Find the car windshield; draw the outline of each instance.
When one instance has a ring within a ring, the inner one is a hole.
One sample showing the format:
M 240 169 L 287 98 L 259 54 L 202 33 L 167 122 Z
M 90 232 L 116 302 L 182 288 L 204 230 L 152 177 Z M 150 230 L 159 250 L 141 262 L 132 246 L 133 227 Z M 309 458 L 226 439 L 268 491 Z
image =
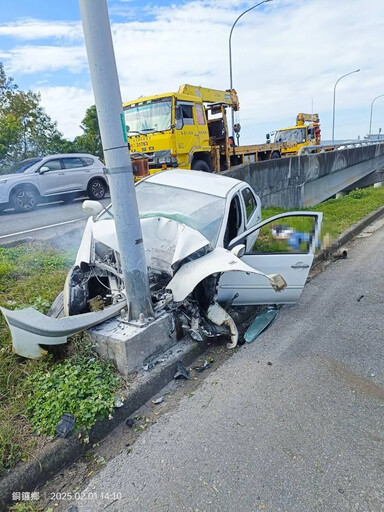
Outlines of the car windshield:
M 224 198 L 204 193 L 145 181 L 140 183 L 136 187 L 136 193 L 140 217 L 143 218 L 161 216 L 180 222 L 198 231 L 214 245 L 216 243 L 224 214 L 225 204 Z M 105 220 L 110 219 L 113 215 L 113 210 L 111 204 L 107 209 L 100 214 L 97 220 Z
M 138 102 L 124 107 L 125 122 L 128 136 L 138 134 L 142 134 L 169 130 L 171 127 L 171 122 L 172 98 L 164 98 L 159 100 L 150 100 L 143 102 Z
M 24 160 L 14 166 L 9 170 L 4 174 L 16 174 L 23 173 L 32 166 L 42 160 L 42 158 L 32 158 L 30 159 Z
M 294 129 L 277 131 L 275 137 L 275 142 L 293 142 L 302 143 L 306 141 L 306 132 L 305 128 L 296 128 Z

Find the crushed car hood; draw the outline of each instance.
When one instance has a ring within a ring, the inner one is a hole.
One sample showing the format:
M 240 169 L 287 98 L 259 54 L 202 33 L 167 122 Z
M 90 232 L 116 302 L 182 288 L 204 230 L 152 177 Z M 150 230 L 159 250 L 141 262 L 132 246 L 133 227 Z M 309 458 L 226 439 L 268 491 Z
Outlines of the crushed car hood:
M 212 249 L 209 241 L 198 231 L 172 219 L 158 216 L 140 219 L 147 264 L 148 267 L 158 270 L 164 271 L 172 275 L 177 264 L 192 254 L 204 248 L 208 251 Z M 77 266 L 82 262 L 91 262 L 91 255 L 92 237 L 95 242 L 101 242 L 119 253 L 119 248 L 115 226 L 113 219 L 102 220 L 94 222 L 92 218 L 90 218 L 85 229 L 82 241 L 76 259 Z

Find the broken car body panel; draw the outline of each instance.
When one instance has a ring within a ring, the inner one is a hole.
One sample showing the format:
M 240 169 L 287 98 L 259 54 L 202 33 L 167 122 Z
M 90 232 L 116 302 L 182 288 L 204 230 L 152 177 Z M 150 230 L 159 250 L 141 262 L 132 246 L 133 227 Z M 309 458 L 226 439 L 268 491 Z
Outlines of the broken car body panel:
M 11 332 L 14 352 L 24 357 L 34 359 L 39 358 L 47 352 L 39 346 L 41 345 L 52 345 L 63 344 L 67 342 L 67 337 L 76 333 L 90 328 L 117 315 L 126 305 L 126 302 L 121 302 L 103 310 L 89 313 L 77 316 L 65 317 L 58 319 L 49 317 L 39 312 L 33 308 L 28 308 L 21 310 L 10 310 L 0 306 L 0 309 L 5 317 Z

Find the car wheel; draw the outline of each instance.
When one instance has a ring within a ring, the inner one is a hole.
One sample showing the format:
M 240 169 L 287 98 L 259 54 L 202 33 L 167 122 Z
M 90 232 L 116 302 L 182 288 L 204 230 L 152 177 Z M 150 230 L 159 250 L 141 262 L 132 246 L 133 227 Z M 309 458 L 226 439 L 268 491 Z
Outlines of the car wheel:
M 90 182 L 87 190 L 89 198 L 95 200 L 99 200 L 103 199 L 106 193 L 107 189 L 106 185 L 104 181 L 100 179 L 94 179 L 90 181 Z
M 38 196 L 35 190 L 29 187 L 21 187 L 13 192 L 11 202 L 12 206 L 16 211 L 21 212 L 31 211 L 36 208 L 38 201 Z
M 208 164 L 203 160 L 197 160 L 193 162 L 192 161 L 191 169 L 193 170 L 197 170 L 205 172 L 212 172 L 212 171 Z
M 280 158 L 280 156 L 279 152 L 276 151 L 272 153 L 271 158 L 272 159 L 276 159 Z

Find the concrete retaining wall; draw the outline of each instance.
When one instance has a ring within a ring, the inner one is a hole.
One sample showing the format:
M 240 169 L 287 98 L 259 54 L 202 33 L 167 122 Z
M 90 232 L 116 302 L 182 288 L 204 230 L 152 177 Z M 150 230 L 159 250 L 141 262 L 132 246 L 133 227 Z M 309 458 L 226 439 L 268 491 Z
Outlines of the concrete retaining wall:
M 297 157 L 286 158 L 241 165 L 223 173 L 223 174 L 249 183 L 261 198 L 263 206 L 280 206 L 286 208 L 290 208 L 314 205 L 349 187 L 371 173 L 381 169 L 384 165 L 384 143 L 366 146 L 346 149 Z

